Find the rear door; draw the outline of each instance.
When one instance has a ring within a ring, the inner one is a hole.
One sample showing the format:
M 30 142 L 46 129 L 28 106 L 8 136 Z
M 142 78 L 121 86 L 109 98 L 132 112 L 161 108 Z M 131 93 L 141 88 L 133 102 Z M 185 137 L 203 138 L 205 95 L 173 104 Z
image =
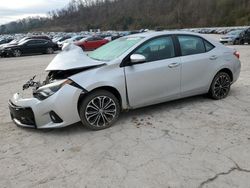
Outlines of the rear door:
M 93 49 L 99 48 L 102 44 L 103 46 L 103 39 L 99 37 L 96 37 L 93 44 Z
M 214 63 L 216 63 L 218 56 L 214 50 L 214 46 L 204 39 L 198 36 L 190 35 L 176 35 L 180 45 L 182 70 L 181 71 L 181 92 L 182 96 L 187 96 L 202 93 L 207 90 L 208 85 L 211 79 L 211 77 L 214 72 Z
M 139 64 L 131 64 L 125 67 L 125 71 L 127 86 L 128 96 L 129 102 L 131 107 L 135 108 L 157 103 L 176 98 L 178 98 L 180 94 L 180 72 L 181 70 L 180 57 L 176 57 L 176 54 L 174 48 L 174 44 L 171 36 L 163 36 L 149 41 L 144 44 L 135 51 L 134 54 L 140 54 L 146 57 L 146 62 Z
M 28 42 L 26 46 L 26 49 L 27 53 L 40 53 L 45 52 L 46 48 L 46 42 L 49 42 L 45 40 L 40 40 L 36 39 L 38 40 L 34 40 L 28 41 Z
M 36 40 L 30 40 L 25 43 L 24 44 L 22 47 L 22 53 L 27 54 L 36 53 L 36 49 L 37 50 L 34 46 L 36 45 Z
M 87 39 L 85 43 L 86 44 L 85 47 L 86 49 L 91 50 L 95 49 L 95 48 L 97 41 L 96 37 L 92 37 L 88 39 Z

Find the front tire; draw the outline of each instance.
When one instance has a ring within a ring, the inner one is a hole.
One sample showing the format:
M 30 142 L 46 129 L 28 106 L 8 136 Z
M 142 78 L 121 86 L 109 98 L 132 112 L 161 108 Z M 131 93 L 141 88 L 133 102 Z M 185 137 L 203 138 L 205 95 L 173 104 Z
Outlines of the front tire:
M 212 98 L 216 100 L 219 100 L 227 97 L 230 91 L 231 83 L 232 81 L 228 73 L 224 72 L 219 72 L 214 78 L 212 83 L 210 89 L 209 93 Z
M 20 57 L 22 54 L 20 50 L 16 49 L 13 51 L 13 56 L 16 57 Z
M 87 95 L 80 104 L 79 109 L 79 114 L 83 125 L 92 130 L 100 130 L 108 128 L 118 119 L 121 109 L 120 104 L 117 98 L 111 93 L 105 90 L 98 90 Z

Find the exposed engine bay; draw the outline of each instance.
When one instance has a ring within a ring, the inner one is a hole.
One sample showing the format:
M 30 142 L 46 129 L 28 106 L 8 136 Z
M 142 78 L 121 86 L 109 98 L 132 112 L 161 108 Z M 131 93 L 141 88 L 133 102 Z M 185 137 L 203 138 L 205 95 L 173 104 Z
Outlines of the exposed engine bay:
M 70 44 L 63 47 L 63 51 L 56 56 L 47 67 L 45 70 L 49 72 L 44 81 L 35 81 L 36 75 L 34 76 L 23 85 L 23 90 L 30 88 L 34 89 L 33 90 L 33 94 L 41 87 L 45 86 L 45 85 L 53 83 L 60 80 L 66 79 L 71 76 L 79 73 L 85 71 L 105 65 L 105 63 L 103 62 L 94 60 L 90 58 L 84 53 L 80 47 Z

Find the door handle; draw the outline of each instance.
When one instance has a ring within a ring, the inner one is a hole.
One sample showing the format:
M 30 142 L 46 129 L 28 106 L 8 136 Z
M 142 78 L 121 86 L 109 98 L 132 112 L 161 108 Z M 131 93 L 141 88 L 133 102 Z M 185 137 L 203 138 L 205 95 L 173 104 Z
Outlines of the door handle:
M 170 68 L 174 68 L 180 66 L 180 63 L 172 63 L 167 66 Z
M 209 59 L 212 60 L 216 60 L 218 57 L 216 55 L 212 55 L 212 57 L 211 55 Z

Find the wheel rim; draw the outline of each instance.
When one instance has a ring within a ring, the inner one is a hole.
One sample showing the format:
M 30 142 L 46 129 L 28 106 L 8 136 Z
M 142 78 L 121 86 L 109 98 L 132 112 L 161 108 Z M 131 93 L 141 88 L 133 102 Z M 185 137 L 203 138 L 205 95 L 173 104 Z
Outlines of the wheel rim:
M 48 54 L 52 54 L 53 53 L 53 49 L 52 48 L 48 48 L 47 51 Z
M 107 96 L 98 96 L 90 101 L 87 106 L 85 112 L 85 117 L 88 123 L 93 126 L 98 127 L 104 127 L 110 124 L 114 119 L 116 117 L 117 111 L 116 102 L 115 104 L 114 100 Z
M 226 75 L 222 75 L 218 77 L 215 82 L 214 89 L 214 93 L 216 97 L 221 98 L 225 97 L 228 93 L 229 92 L 231 83 L 230 78 L 229 79 Z
M 21 52 L 19 50 L 15 50 L 14 52 L 14 56 L 17 57 L 21 56 Z

